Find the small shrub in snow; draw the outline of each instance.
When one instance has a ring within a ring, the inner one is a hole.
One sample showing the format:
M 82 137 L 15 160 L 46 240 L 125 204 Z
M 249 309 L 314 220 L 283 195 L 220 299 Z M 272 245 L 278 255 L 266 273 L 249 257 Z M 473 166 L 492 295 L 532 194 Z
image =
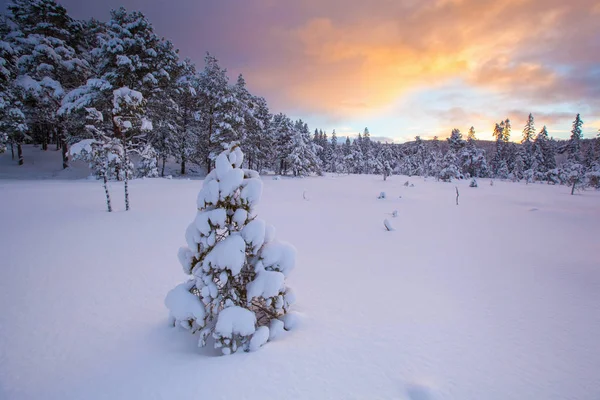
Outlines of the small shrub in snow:
M 478 187 L 478 184 L 476 179 L 474 178 L 472 178 L 471 183 L 470 181 L 469 187 L 476 188 Z
M 281 177 L 279 176 L 275 176 L 274 175 L 273 180 L 281 180 Z
M 490 180 L 490 186 L 494 186 L 494 181 L 492 180 Z
M 384 225 L 387 231 L 393 231 L 395 230 L 391 224 L 388 219 L 385 219 L 384 221 Z
M 217 156 L 216 167 L 205 179 L 197 200 L 198 214 L 185 233 L 188 246 L 180 249 L 179 256 L 184 272 L 190 276 L 189 280 L 170 291 L 165 301 L 173 323 L 200 335 L 199 346 L 205 346 L 212 336 L 216 348 L 221 348 L 223 354 L 230 354 L 237 351 L 255 351 L 284 329 L 288 329 L 291 325 L 286 322 L 289 309 L 294 301 L 294 294 L 285 284 L 285 278 L 295 266 L 295 249 L 291 245 L 274 240 L 274 228 L 256 217 L 255 208 L 262 193 L 262 183 L 256 171 L 241 169 L 243 154 L 236 144 Z
M 379 196 L 376 198 L 381 199 L 385 199 L 386 197 L 386 193 L 384 192 L 380 192 Z
M 410 183 L 408 182 L 410 181 L 406 181 L 404 184 L 405 187 L 408 187 Z
M 399 211 L 395 210 L 392 212 L 392 217 L 396 218 L 398 216 L 398 212 Z

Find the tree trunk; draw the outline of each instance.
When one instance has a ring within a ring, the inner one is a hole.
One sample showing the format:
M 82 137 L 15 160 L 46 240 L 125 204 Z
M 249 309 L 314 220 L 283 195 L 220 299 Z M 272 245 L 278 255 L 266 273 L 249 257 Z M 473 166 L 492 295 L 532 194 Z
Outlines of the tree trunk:
M 18 164 L 19 165 L 23 165 L 24 163 L 24 161 L 22 149 L 22 145 L 23 144 L 19 143 L 17 145 Z
M 103 186 L 105 190 L 106 199 L 107 203 L 108 212 L 112 212 L 112 210 L 110 196 L 107 183 L 108 183 L 107 177 L 105 172 L 103 176 Z
M 125 173 L 124 174 L 124 187 L 125 201 L 126 211 L 129 211 L 130 208 L 129 203 L 128 182 L 128 154 L 126 149 L 124 148 Z
M 577 182 L 575 179 L 572 186 L 571 195 L 574 195 L 575 187 Z
M 11 155 L 13 161 L 15 159 L 14 146 L 14 145 L 11 141 Z
M 63 168 L 64 169 L 65 169 L 69 168 L 68 146 L 65 140 L 63 139 L 59 139 L 62 156 Z
M 48 149 L 48 139 L 49 137 L 48 130 L 45 124 L 44 124 L 42 128 L 42 150 L 47 151 Z
M 162 158 L 161 176 L 162 177 L 164 177 L 165 166 L 166 162 L 166 155 L 163 155 Z
M 182 159 L 181 164 L 181 175 L 185 175 L 186 171 L 186 166 L 185 159 Z

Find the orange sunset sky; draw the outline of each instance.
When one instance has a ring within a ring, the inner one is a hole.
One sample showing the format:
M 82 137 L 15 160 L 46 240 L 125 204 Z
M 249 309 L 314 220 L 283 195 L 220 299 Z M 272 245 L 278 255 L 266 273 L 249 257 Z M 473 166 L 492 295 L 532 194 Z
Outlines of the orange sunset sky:
M 109 9 L 123 5 L 144 12 L 160 35 L 171 39 L 184 57 L 191 57 L 202 69 L 204 52 L 211 51 L 233 77 L 242 71 L 251 91 L 266 98 L 273 112 L 283 112 L 308 122 L 311 129 L 337 130 L 338 135 L 354 135 L 367 126 L 373 137 L 400 142 L 412 139 L 415 135 L 447 137 L 454 126 L 464 132 L 473 124 L 480 139 L 491 139 L 494 122 L 510 117 L 513 125 L 513 139 L 519 138 L 528 113 L 534 113 L 538 130 L 545 123 L 554 137 L 568 138 L 571 123 L 576 113 L 583 114 L 585 138 L 595 137 L 600 127 L 600 2 L 596 0 L 424 0 L 385 0 L 363 1 L 321 0 L 294 1 L 276 0 L 229 0 L 209 1 L 187 0 L 110 0 L 104 1 L 66 0 L 61 2 L 75 18 L 109 19 Z

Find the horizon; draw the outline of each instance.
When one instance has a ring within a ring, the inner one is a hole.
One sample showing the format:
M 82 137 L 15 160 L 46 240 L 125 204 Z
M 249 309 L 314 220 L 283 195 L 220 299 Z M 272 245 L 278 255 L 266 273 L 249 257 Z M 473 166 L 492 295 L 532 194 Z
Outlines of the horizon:
M 600 35 L 600 26 L 593 23 L 600 15 L 600 5 L 588 0 L 573 1 L 566 6 L 556 0 L 504 0 L 496 1 L 454 0 L 381 2 L 376 6 L 336 0 L 283 5 L 271 0 L 232 1 L 215 4 L 181 0 L 163 4 L 157 1 L 117 0 L 87 4 L 74 0 L 59 1 L 73 18 L 108 20 L 110 10 L 121 6 L 144 13 L 158 34 L 172 41 L 182 58 L 190 57 L 201 70 L 206 51 L 216 56 L 232 78 L 242 72 L 251 91 L 266 98 L 273 113 L 282 112 L 308 123 L 311 130 L 321 129 L 330 136 L 334 128 L 339 137 L 354 137 L 366 127 L 376 140 L 400 143 L 414 140 L 415 135 L 427 140 L 436 135 L 443 139 L 456 127 L 464 134 L 474 125 L 479 140 L 491 140 L 494 123 L 509 118 L 513 127 L 511 140 L 518 142 L 529 113 L 534 114 L 537 132 L 545 124 L 550 135 L 558 139 L 568 139 L 576 113 L 582 115 L 584 138 L 595 138 L 600 127 L 600 44 L 592 39 Z M 501 23 L 509 18 L 510 24 Z

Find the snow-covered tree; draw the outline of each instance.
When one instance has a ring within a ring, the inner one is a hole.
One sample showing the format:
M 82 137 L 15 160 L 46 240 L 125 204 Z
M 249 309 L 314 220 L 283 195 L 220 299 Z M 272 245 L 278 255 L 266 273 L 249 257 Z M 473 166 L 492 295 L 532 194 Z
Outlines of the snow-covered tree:
M 462 173 L 471 177 L 483 177 L 488 175 L 488 169 L 485 150 L 476 147 L 476 139 L 474 127 L 471 127 L 467 139 L 466 144 L 459 153 L 459 162 Z
M 387 180 L 387 177 L 391 176 L 393 170 L 391 164 L 393 157 L 393 152 L 390 144 L 385 143 L 382 147 L 380 154 L 381 154 L 380 158 L 382 166 L 381 172 L 383 175 L 384 180 Z
M 524 162 L 523 158 L 520 153 L 516 156 L 514 168 L 511 174 L 512 179 L 515 181 L 520 181 L 524 176 Z
M 273 161 L 275 169 L 279 174 L 283 175 L 287 174 L 289 167 L 289 157 L 292 151 L 292 139 L 295 135 L 293 123 L 286 115 L 279 113 L 273 117 L 272 126 L 273 133 L 275 140 L 275 157 Z
M 447 140 L 448 143 L 451 150 L 452 150 L 457 154 L 459 153 L 461 149 L 465 146 L 465 142 L 462 138 L 462 134 L 459 129 L 453 129 L 450 136 Z
M 534 119 L 533 115 L 530 113 L 526 124 L 523 131 L 523 136 L 521 142 L 522 146 L 522 150 L 521 155 L 523 162 L 523 170 L 526 171 L 531 170 L 534 162 L 533 146 L 533 142 L 535 138 L 535 134 Z
M 157 164 L 158 155 L 154 148 L 149 144 L 146 144 L 139 153 L 140 158 L 140 162 L 138 168 L 138 176 L 143 177 L 148 177 L 152 178 L 160 176 L 159 175 Z
M 58 116 L 57 111 L 66 92 L 82 84 L 89 74 L 89 64 L 76 50 L 76 38 L 80 29 L 78 24 L 68 16 L 66 9 L 52 0 L 13 0 L 8 6 L 10 18 L 15 28 L 10 37 L 14 47 L 18 53 L 18 76 L 15 83 L 21 88 L 22 107 L 30 133 L 34 140 L 42 144 L 42 149 L 47 150 L 50 142 L 55 141 L 57 148 L 63 147 L 63 168 L 68 168 L 68 161 L 63 120 Z
M 215 161 L 215 168 L 206 178 L 198 197 L 198 214 L 186 232 L 187 247 L 179 249 L 179 260 L 190 279 L 171 290 L 165 300 L 173 324 L 183 327 L 193 333 L 199 332 L 199 346 L 205 346 L 209 338 L 214 339 L 214 346 L 226 354 L 242 351 L 254 351 L 289 327 L 289 310 L 295 299 L 293 292 L 286 286 L 285 279 L 295 266 L 295 250 L 291 245 L 274 240 L 274 229 L 256 217 L 255 209 L 261 195 L 262 183 L 256 171 L 242 170 L 243 154 L 236 144 L 218 155 Z
M 586 177 L 589 185 L 597 189 L 600 188 L 600 132 L 599 132 L 592 145 L 589 146 L 591 154 L 587 157 L 589 159 L 587 168 Z
M 215 159 L 221 151 L 224 144 L 234 141 L 241 141 L 243 135 L 244 117 L 240 111 L 241 107 L 234 88 L 230 85 L 226 69 L 222 68 L 215 57 L 207 53 L 205 60 L 205 67 L 200 76 L 200 118 L 204 130 L 203 139 L 199 144 L 199 150 L 205 154 L 206 167 L 210 172 Z
M 331 136 L 331 151 L 330 172 L 339 173 L 344 171 L 343 158 L 344 158 L 342 146 L 338 145 L 338 140 L 335 129 L 334 129 Z
M 571 136 L 566 148 L 567 152 L 567 160 L 562 169 L 563 178 L 568 184 L 572 186 L 571 194 L 574 194 L 575 189 L 582 184 L 585 173 L 585 169 L 582 163 L 581 154 L 581 147 L 582 131 L 581 127 L 583 123 L 579 114 L 577 114 L 572 126 Z
M 21 100 L 22 97 L 20 88 L 15 84 L 18 74 L 18 69 L 17 64 L 18 54 L 11 43 L 9 37 L 10 29 L 6 21 L 0 19 L 0 146 L 4 151 L 10 143 L 13 158 L 14 160 L 14 148 L 15 144 L 17 148 L 19 166 L 23 164 L 22 144 L 28 136 L 25 116 L 22 110 L 23 106 Z
M 454 150 L 450 149 L 444 156 L 441 166 L 442 167 L 438 177 L 440 179 L 447 182 L 451 182 L 453 178 L 454 179 L 458 179 L 463 177 L 459 170 L 457 166 L 457 158 Z
M 294 125 L 293 132 L 290 145 L 291 151 L 287 158 L 287 164 L 294 176 L 307 176 L 313 173 L 321 173 L 319 160 L 316 154 L 315 147 L 311 140 L 308 126 L 301 120 L 297 120 Z
M 253 97 L 253 113 L 252 118 L 246 121 L 247 130 L 244 145 L 247 162 L 250 168 L 260 171 L 268 166 L 272 161 L 274 157 L 276 137 L 272 127 L 272 117 L 265 99 L 261 97 Z

